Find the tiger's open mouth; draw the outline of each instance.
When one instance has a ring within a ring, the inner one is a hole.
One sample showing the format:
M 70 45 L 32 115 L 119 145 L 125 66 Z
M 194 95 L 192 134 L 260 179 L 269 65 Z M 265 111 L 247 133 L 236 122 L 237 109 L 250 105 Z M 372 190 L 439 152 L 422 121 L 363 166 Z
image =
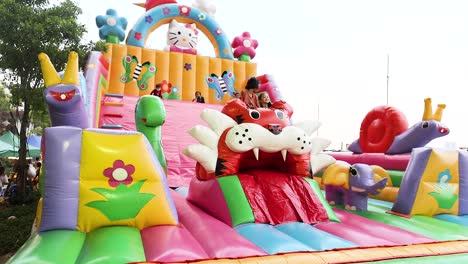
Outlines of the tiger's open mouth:
M 60 92 L 50 91 L 51 96 L 56 100 L 62 102 L 68 101 L 72 99 L 74 96 L 77 90 L 73 89 L 72 90 L 64 92 Z

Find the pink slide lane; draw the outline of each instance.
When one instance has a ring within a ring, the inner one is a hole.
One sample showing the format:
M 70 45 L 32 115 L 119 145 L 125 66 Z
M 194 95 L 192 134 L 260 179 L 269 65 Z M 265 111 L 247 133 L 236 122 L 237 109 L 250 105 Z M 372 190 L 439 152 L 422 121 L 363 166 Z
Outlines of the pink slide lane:
M 209 258 L 208 256 L 196 239 L 192 236 L 188 230 L 182 227 L 165 225 L 163 226 L 155 226 L 144 229 L 141 232 L 142 239 L 145 252 L 146 261 L 154 261 L 173 262 L 189 260 L 205 259 Z
M 182 226 L 186 228 L 200 244 L 210 258 L 235 258 L 251 256 L 263 256 L 267 254 L 262 250 L 236 232 L 233 228 L 210 216 L 197 207 L 190 203 L 183 197 L 175 191 L 171 191 L 178 212 L 179 220 Z
M 377 246 L 398 245 L 402 245 L 420 243 L 435 242 L 432 239 L 398 228 L 387 225 L 337 209 L 333 209 L 337 216 L 341 221 L 341 223 L 332 222 L 319 224 L 315 226 L 317 228 L 328 233 L 332 234 L 360 245 L 361 246 Z

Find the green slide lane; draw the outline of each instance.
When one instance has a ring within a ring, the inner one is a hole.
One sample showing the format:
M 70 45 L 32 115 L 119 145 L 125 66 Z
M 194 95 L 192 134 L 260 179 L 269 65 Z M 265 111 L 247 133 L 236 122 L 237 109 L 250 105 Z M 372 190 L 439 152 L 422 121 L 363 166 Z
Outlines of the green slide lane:
M 29 239 L 20 249 L 7 263 L 12 263 L 19 264 L 23 263 L 27 264 L 34 263 L 75 263 L 80 253 L 82 247 L 85 240 L 86 234 L 78 231 L 66 230 L 55 230 L 51 231 L 47 231 L 39 234 L 35 234 L 33 238 Z
M 402 264 L 447 264 L 464 263 L 468 263 L 468 254 L 455 254 L 451 255 L 434 256 L 422 257 L 408 258 L 389 260 L 369 262 L 365 262 L 363 263 L 387 264 L 391 264 L 395 263 Z
M 468 228 L 455 224 L 424 216 L 415 216 L 408 218 L 398 216 L 390 214 L 385 214 L 381 212 L 363 211 L 352 211 L 344 210 L 346 211 L 376 221 L 393 226 L 412 232 L 429 237 L 430 238 L 441 241 L 446 240 L 451 240 L 468 239 Z M 343 209 L 342 206 L 335 208 Z
M 142 241 L 139 229 L 131 227 L 119 226 L 110 226 L 97 229 L 88 233 L 81 253 L 76 263 L 88 263 L 86 264 L 97 263 L 101 264 L 108 263 L 123 263 L 143 261 L 146 260 Z M 64 263 L 71 263 L 69 262 L 61 262 Z

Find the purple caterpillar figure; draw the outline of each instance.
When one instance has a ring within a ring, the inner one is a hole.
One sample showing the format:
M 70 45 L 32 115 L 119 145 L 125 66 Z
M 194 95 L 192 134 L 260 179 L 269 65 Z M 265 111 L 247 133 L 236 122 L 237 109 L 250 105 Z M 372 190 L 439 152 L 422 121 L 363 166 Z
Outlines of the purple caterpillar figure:
M 62 80 L 56 71 L 49 58 L 46 54 L 42 53 L 38 56 L 40 61 L 46 88 L 43 93 L 48 106 L 52 126 L 73 126 L 83 128 L 89 128 L 89 123 L 81 90 L 80 91 L 78 72 L 78 54 L 72 51 L 69 56 L 65 71 Z
M 432 114 L 432 105 L 431 98 L 426 98 L 424 112 L 422 120 L 413 125 L 410 129 L 408 123 L 403 113 L 393 107 L 385 106 L 380 106 L 375 108 L 367 114 L 361 124 L 359 139 L 353 142 L 347 149 L 355 153 L 374 153 L 399 154 L 410 153 L 413 148 L 422 147 L 434 139 L 449 134 L 449 129 L 440 122 L 443 110 L 447 106 L 444 104 L 438 104 L 436 112 Z
M 326 200 L 332 205 L 345 205 L 345 209 L 352 210 L 366 211 L 368 203 L 368 194 L 375 195 L 379 194 L 385 187 L 389 177 L 387 172 L 382 167 L 374 165 L 360 164 L 358 163 L 351 166 L 351 165 L 345 162 L 338 162 L 327 167 L 322 177 L 322 182 L 325 187 Z

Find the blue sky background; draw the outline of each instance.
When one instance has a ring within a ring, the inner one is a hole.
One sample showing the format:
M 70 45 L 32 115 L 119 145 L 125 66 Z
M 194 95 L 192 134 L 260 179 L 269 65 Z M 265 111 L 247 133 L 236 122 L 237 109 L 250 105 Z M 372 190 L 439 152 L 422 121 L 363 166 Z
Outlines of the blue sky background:
M 217 5 L 216 20 L 231 40 L 246 30 L 260 42 L 254 62 L 258 63 L 258 74 L 271 74 L 283 92 L 284 97 L 295 109 L 294 120 L 319 119 L 323 124 L 319 131 L 319 136 L 332 139 L 332 148 L 337 149 L 357 138 L 362 118 L 375 106 L 387 104 L 387 55 L 389 55 L 390 74 L 388 104 L 397 107 L 406 115 L 410 126 L 421 119 L 423 111 L 423 100 L 427 97 L 433 97 L 434 108 L 437 103 L 448 104 L 441 121 L 451 129 L 451 134 L 433 142 L 432 146 L 468 146 L 468 96 L 465 91 L 468 87 L 468 1 L 458 0 L 311 0 L 272 1 L 268 0 L 218 0 L 213 2 Z M 140 1 L 114 0 L 83 0 L 78 2 L 83 11 L 80 21 L 88 26 L 87 39 L 97 41 L 99 37 L 95 21 L 96 15 L 104 15 L 108 8 L 112 8 L 128 20 L 127 32 L 144 13 L 144 9 L 132 4 Z M 151 35 L 147 43 L 151 48 L 162 49 L 166 44 L 166 27 L 161 27 Z M 214 56 L 213 48 L 206 38 L 200 38 L 198 48 L 202 55 Z M 191 5 L 193 1 L 178 0 L 182 4 Z

